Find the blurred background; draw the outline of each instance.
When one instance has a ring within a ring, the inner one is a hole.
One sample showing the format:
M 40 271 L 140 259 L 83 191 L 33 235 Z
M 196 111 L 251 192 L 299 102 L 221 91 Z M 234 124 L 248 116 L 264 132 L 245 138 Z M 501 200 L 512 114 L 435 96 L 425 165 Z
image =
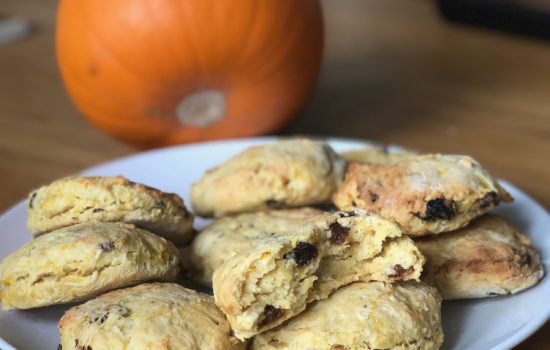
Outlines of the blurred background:
M 541 186 L 550 176 L 548 157 L 550 150 L 550 47 L 548 42 L 519 35 L 447 21 L 440 14 L 434 0 L 392 0 L 388 1 L 342 0 L 322 2 L 325 21 L 325 49 L 320 78 L 307 105 L 281 133 L 288 134 L 306 134 L 361 138 L 406 146 L 425 152 L 450 152 L 471 154 L 499 176 L 520 186 L 548 207 L 550 203 L 550 186 Z M 109 137 L 91 126 L 78 112 L 64 89 L 56 62 L 54 40 L 56 0 L 1 0 L 0 13 L 27 19 L 32 27 L 30 34 L 21 40 L 0 47 L 0 172 L 6 191 L 1 191 L 0 209 L 4 209 L 23 197 L 31 188 L 100 162 L 133 153 L 136 149 Z
M 550 105 L 550 42 L 544 40 L 548 37 L 548 1 L 441 1 L 425 0 L 322 0 L 325 24 L 325 45 L 320 77 L 307 104 L 279 134 L 291 135 L 298 134 L 359 138 L 390 144 L 397 144 L 424 152 L 462 153 L 472 155 L 499 177 L 517 185 L 546 206 L 550 206 Z M 53 0 L 1 0 L 0 15 L 26 19 L 30 25 L 28 33 L 18 40 L 0 45 L 0 176 L 2 183 L 0 194 L 0 210 L 4 210 L 25 196 L 32 188 L 98 163 L 137 152 L 136 148 L 111 138 L 92 126 L 82 117 L 64 89 L 55 56 L 54 34 L 57 2 Z M 519 349 L 550 348 L 550 326 L 546 326 Z M 523 10 L 518 10 L 516 4 L 523 4 Z M 19 29 L 26 32 L 24 23 Z

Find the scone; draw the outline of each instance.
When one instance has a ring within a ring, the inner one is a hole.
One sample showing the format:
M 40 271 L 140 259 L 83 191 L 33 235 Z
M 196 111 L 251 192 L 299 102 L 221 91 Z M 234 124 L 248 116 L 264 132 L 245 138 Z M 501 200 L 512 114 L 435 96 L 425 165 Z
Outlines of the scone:
M 267 238 L 250 240 L 250 248 L 228 258 L 213 273 L 213 287 L 216 303 L 226 315 L 237 337 L 244 339 L 276 326 L 304 310 L 308 303 L 325 298 L 338 288 L 354 281 L 363 280 L 393 281 L 419 278 L 424 258 L 410 238 L 401 237 L 401 232 L 396 224 L 375 216 L 367 216 L 358 211 L 328 213 L 289 228 L 284 232 L 275 232 Z
M 293 139 L 260 146 L 251 147 L 217 167 L 206 172 L 201 179 L 191 187 L 191 203 L 196 214 L 206 217 L 218 217 L 231 214 L 256 211 L 264 209 L 295 207 L 327 203 L 343 179 L 345 163 L 326 143 L 304 139 Z
M 427 260 L 422 277 L 427 282 L 437 287 L 444 299 L 476 298 L 516 293 L 532 286 L 543 277 L 544 273 L 539 256 L 528 237 L 520 233 L 512 224 L 502 217 L 489 214 L 475 220 L 468 226 L 457 231 L 444 234 L 434 237 L 427 237 L 417 240 L 417 245 L 424 254 Z
M 304 208 L 272 210 L 263 212 L 247 213 L 218 219 L 208 226 L 198 234 L 192 243 L 191 248 L 192 278 L 203 286 L 210 287 L 212 283 L 212 277 L 214 270 L 220 266 L 229 257 L 249 248 L 252 240 L 264 237 L 268 237 L 273 233 L 287 231 L 291 227 L 298 225 L 322 213 L 319 209 Z
M 343 211 L 357 207 L 397 222 L 406 234 L 418 236 L 454 230 L 467 225 L 470 220 L 487 212 L 501 201 L 512 201 L 510 195 L 473 159 L 467 156 L 435 154 L 412 157 L 402 161 L 378 164 L 368 163 L 351 163 L 347 170 L 345 180 L 333 197 L 334 204 Z
M 232 337 L 228 322 L 214 303 L 212 297 L 171 283 L 142 284 L 142 285 L 108 293 L 86 303 L 72 308 L 65 313 L 58 324 L 61 336 L 61 349 L 120 350 L 124 349 L 139 350 L 168 349 L 203 350 L 245 350 L 245 344 Z
M 252 350 L 353 350 L 366 349 L 403 350 L 407 349 L 430 350 L 439 349 L 443 342 L 443 336 L 441 324 L 441 299 L 435 288 L 420 282 L 409 281 L 391 284 L 380 282 L 357 282 L 341 288 L 328 298 L 311 305 L 307 310 L 279 327 L 256 336 L 251 345 Z
M 345 159 L 348 162 L 370 163 L 381 164 L 393 163 L 405 160 L 417 156 L 417 153 L 410 150 L 403 149 L 396 151 L 390 151 L 386 148 L 377 146 L 373 146 L 367 148 L 343 152 L 339 153 L 341 157 Z
M 79 223 L 95 221 L 100 222 L 121 222 L 130 223 L 162 236 L 178 245 L 182 245 L 189 242 L 192 237 L 193 216 L 186 208 L 182 200 L 177 194 L 165 193 L 150 187 L 132 182 L 120 176 L 116 177 L 92 177 L 74 176 L 58 180 L 31 193 L 27 199 L 28 216 L 27 227 L 34 237 L 59 228 Z
M 52 231 L 46 235 L 39 236 L 5 258 L 0 264 L 0 301 L 3 309 L 25 309 L 71 302 L 90 298 L 107 291 L 151 280 L 171 281 L 175 280 L 180 270 L 180 266 L 177 249 L 173 244 L 154 234 L 127 224 L 115 223 L 84 223 Z

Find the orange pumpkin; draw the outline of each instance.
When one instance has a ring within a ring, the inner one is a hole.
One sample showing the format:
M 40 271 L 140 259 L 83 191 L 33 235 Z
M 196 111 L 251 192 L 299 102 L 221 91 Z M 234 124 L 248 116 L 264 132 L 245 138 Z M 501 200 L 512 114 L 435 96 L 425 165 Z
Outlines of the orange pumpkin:
M 143 147 L 151 147 L 171 144 L 232 137 L 241 137 L 271 132 L 284 125 L 304 103 L 317 78 L 322 54 L 323 28 L 320 6 L 316 0 L 62 0 L 59 4 L 56 35 L 56 47 L 59 66 L 69 94 L 81 112 L 97 127 L 126 142 Z

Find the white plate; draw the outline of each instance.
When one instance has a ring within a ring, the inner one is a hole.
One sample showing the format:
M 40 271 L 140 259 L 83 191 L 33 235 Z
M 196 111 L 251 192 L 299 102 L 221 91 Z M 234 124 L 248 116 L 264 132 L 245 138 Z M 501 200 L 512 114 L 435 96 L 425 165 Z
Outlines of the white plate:
M 550 278 L 546 278 L 534 287 L 518 295 L 496 298 L 444 303 L 442 312 L 445 337 L 444 349 L 466 349 L 470 350 L 507 349 L 519 343 L 544 324 L 550 315 Z M 178 193 L 189 203 L 188 190 L 191 184 L 201 176 L 205 170 L 214 166 L 249 146 L 274 141 L 272 137 L 214 142 L 162 149 L 138 154 L 88 169 L 82 173 L 88 175 L 123 175 L 132 180 L 156 187 L 165 191 Z M 57 321 L 68 306 L 58 306 L 25 311 L 0 311 L 0 349 L 56 349 L 58 341 Z M 528 234 L 541 252 L 546 271 L 549 271 L 550 243 L 550 216 L 539 204 L 518 189 L 506 183 L 502 183 L 515 199 L 513 204 L 500 206 L 496 211 L 514 221 L 522 231 Z M 25 225 L 26 215 L 25 204 L 21 202 L 6 212 L 0 219 L 0 260 L 30 239 Z M 338 151 L 362 147 L 365 143 L 351 140 L 329 139 L 332 146 Z M 199 229 L 206 221 L 199 220 L 196 225 Z

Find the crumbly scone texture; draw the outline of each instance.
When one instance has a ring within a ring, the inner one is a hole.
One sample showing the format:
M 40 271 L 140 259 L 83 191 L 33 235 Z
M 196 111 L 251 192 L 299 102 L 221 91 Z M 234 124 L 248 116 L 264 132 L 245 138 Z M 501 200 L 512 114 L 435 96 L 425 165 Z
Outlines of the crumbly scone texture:
M 179 195 L 168 193 L 140 184 L 132 182 L 121 176 L 113 177 L 92 177 L 74 176 L 58 180 L 46 186 L 40 188 L 30 193 L 27 200 L 28 217 L 27 224 L 29 230 L 35 237 L 56 229 L 84 222 L 121 222 L 130 223 L 162 236 L 178 245 L 187 244 L 192 238 L 193 232 L 192 228 L 193 216 L 187 209 Z
M 265 145 L 251 147 L 217 167 L 206 172 L 198 182 L 194 183 L 191 189 L 191 201 L 193 209 L 198 215 L 206 217 L 217 217 L 245 212 L 251 212 L 266 209 L 295 207 L 327 203 L 342 181 L 345 169 L 345 161 L 338 156 L 328 144 L 306 139 L 292 139 Z
M 345 159 L 348 162 L 368 163 L 383 164 L 399 162 L 417 156 L 418 154 L 410 150 L 404 149 L 397 151 L 391 151 L 383 147 L 373 146 L 367 148 L 343 152 L 339 153 L 341 157 Z
M 5 258 L 0 264 L 0 303 L 3 309 L 26 309 L 87 299 L 107 291 L 152 280 L 174 281 L 181 269 L 177 249 L 172 243 L 154 234 L 127 224 L 117 223 L 96 223 L 92 222 L 75 225 L 56 230 L 32 240 Z
M 120 350 L 124 349 L 141 350 L 166 349 L 205 350 L 245 350 L 245 344 L 232 337 L 229 324 L 222 313 L 215 305 L 211 296 L 188 289 L 174 283 L 152 283 L 115 291 L 105 294 L 82 305 L 71 308 L 64 315 L 59 322 L 62 349 Z
M 422 282 L 409 281 L 391 284 L 382 282 L 357 282 L 341 288 L 326 299 L 313 304 L 305 311 L 281 326 L 256 336 L 251 345 L 252 350 L 354 350 L 358 349 L 373 350 L 403 350 L 407 349 L 430 350 L 439 349 L 443 342 L 443 334 L 441 324 L 441 299 L 436 289 Z
M 528 237 L 521 233 L 508 221 L 500 216 L 488 214 L 473 221 L 470 225 L 455 232 L 450 232 L 434 237 L 427 237 L 417 240 L 416 244 L 424 254 L 427 260 L 422 277 L 427 282 L 437 287 L 444 299 L 476 298 L 512 294 L 516 293 L 532 286 L 543 277 L 544 271 L 540 261 L 540 257 Z
M 192 278 L 203 286 L 211 287 L 213 272 L 228 258 L 250 247 L 251 241 L 258 238 L 267 237 L 274 233 L 288 231 L 289 229 L 323 213 L 320 209 L 306 208 L 272 210 L 263 212 L 247 213 L 218 219 L 208 226 L 196 236 L 191 246 Z
M 431 234 L 454 230 L 467 225 L 469 221 L 489 211 L 501 201 L 512 201 L 510 195 L 474 160 L 468 156 L 435 154 L 417 156 L 394 163 L 373 164 L 369 163 L 351 163 L 348 167 L 345 180 L 333 197 L 334 204 L 343 211 L 357 207 L 397 222 L 406 234 L 416 236 Z
M 213 287 L 216 303 L 226 315 L 238 339 L 246 339 L 276 326 L 303 311 L 308 303 L 326 298 L 339 287 L 360 280 L 395 281 L 399 280 L 418 279 L 425 259 L 410 238 L 402 237 L 397 225 L 374 215 L 368 216 L 361 211 L 329 213 L 315 217 L 291 228 L 287 231 L 272 234 L 268 237 L 250 240 L 250 248 L 227 259 L 213 274 Z

